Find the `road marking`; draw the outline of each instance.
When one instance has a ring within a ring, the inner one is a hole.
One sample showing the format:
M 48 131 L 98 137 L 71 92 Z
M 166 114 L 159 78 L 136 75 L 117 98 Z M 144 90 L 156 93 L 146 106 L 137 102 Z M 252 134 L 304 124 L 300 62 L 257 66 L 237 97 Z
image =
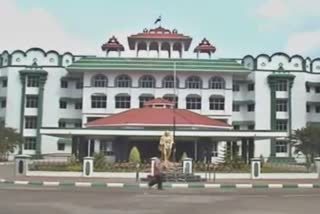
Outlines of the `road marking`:
M 254 186 L 251 184 L 236 184 L 236 188 L 251 188 Z
M 59 186 L 59 182 L 54 182 L 44 181 L 43 184 L 43 186 Z
M 172 184 L 172 188 L 188 188 L 188 184 L 184 184 L 180 183 L 181 184 L 177 183 L 179 184 Z
M 298 184 L 298 188 L 313 188 L 313 184 Z
M 14 184 L 25 185 L 29 184 L 29 181 L 14 181 Z
M 107 183 L 107 187 L 120 187 L 120 188 L 124 187 L 124 184 L 122 183 Z
M 283 188 L 283 185 L 281 184 L 268 184 L 268 187 L 271 188 Z
M 221 186 L 221 184 L 204 184 L 204 188 L 220 188 Z
M 3 183 L 7 180 L 4 179 L 0 179 L 0 183 Z
M 89 182 L 75 182 L 75 186 L 80 187 L 91 187 L 91 183 Z

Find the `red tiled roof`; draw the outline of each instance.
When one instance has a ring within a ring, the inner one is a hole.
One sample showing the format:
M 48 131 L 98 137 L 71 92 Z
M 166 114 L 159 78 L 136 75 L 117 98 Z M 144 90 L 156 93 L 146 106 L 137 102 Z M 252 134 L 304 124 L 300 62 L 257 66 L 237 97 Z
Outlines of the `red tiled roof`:
M 108 41 L 107 43 L 103 44 L 101 48 L 102 48 L 103 51 L 113 50 L 117 50 L 124 51 L 124 46 L 121 44 L 120 43 L 115 36 L 112 36 Z
M 198 114 L 188 110 L 182 109 L 175 109 L 175 110 L 168 108 L 140 108 L 138 109 L 133 109 L 129 110 L 116 114 L 90 122 L 86 124 L 87 127 L 104 126 L 123 126 L 128 125 L 132 126 L 136 125 L 151 126 L 161 126 L 169 125 L 173 124 L 173 116 L 175 111 L 175 120 L 176 126 L 206 126 L 218 128 L 230 128 L 230 125 L 225 122 L 209 118 L 209 117 Z
M 216 50 L 216 48 L 212 45 L 210 43 L 205 37 L 198 45 L 194 50 L 194 52 L 213 52 L 213 54 Z

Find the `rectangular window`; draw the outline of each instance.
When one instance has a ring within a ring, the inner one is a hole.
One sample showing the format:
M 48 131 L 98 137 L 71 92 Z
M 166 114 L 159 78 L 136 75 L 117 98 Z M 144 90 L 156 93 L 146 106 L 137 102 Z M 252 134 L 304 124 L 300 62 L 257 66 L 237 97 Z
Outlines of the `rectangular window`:
M 32 137 L 28 137 L 24 138 L 24 150 L 36 150 L 36 138 Z
M 306 92 L 310 93 L 308 92 L 310 92 L 310 87 L 307 83 L 306 86 Z
M 66 122 L 64 121 L 59 121 L 58 125 L 60 129 L 61 128 L 65 128 L 66 126 Z
M 287 131 L 287 127 L 288 121 L 286 120 L 276 120 L 276 130 L 279 131 Z
M 106 155 L 113 155 L 113 150 L 112 145 L 113 147 L 112 142 L 101 141 L 100 144 L 100 151 Z
M 59 143 L 57 144 L 58 150 L 59 151 L 64 151 L 65 149 L 65 143 Z
M 240 105 L 238 104 L 233 104 L 233 112 L 240 112 Z
M 235 92 L 238 91 L 236 92 L 240 91 L 240 85 L 237 83 L 233 83 L 233 91 Z
M 63 88 L 68 88 L 68 81 L 66 80 L 61 80 L 60 83 L 60 87 Z
M 25 128 L 28 129 L 33 129 L 37 128 L 37 117 L 35 116 L 26 116 L 25 119 Z
M 320 93 L 320 86 L 316 86 L 318 87 L 315 87 L 315 91 L 316 93 Z
M 225 102 L 224 98 L 220 97 L 222 98 L 218 97 L 212 97 L 214 98 L 210 98 L 209 101 L 209 109 L 212 110 L 224 110 L 224 102 Z
M 248 130 L 254 130 L 255 129 L 255 125 L 251 124 L 253 125 L 248 125 Z
M 107 104 L 107 97 L 103 95 L 93 95 L 91 98 L 91 107 L 94 108 L 106 108 Z
M 248 83 L 248 91 L 254 91 L 254 83 L 250 83 L 249 85 Z
M 82 126 L 82 122 L 76 122 L 74 125 L 75 128 L 81 128 Z
M 320 106 L 318 104 L 316 107 L 316 113 L 320 113 Z
M 233 129 L 236 130 L 240 130 L 240 125 L 233 125 Z
M 287 153 L 288 145 L 286 141 L 277 141 L 276 144 L 276 153 Z
M 306 112 L 310 113 L 308 112 L 310 112 L 310 105 L 308 104 L 306 104 Z
M 286 100 L 280 99 L 282 100 L 276 100 L 276 111 L 279 112 L 287 112 L 288 101 Z
M 38 97 L 36 96 L 27 96 L 26 99 L 26 108 L 38 108 Z
M 276 91 L 287 91 L 287 80 L 278 80 L 276 83 L 276 88 L 275 86 Z
M 82 102 L 77 102 L 75 105 L 75 109 L 82 109 Z
M 247 108 L 248 110 L 248 112 L 254 112 L 255 110 L 255 104 L 248 104 Z
M 76 89 L 82 89 L 83 87 L 83 82 L 81 81 L 77 81 L 76 84 Z
M 28 76 L 27 79 L 27 87 L 39 87 L 39 77 L 37 76 Z
M 7 87 L 7 79 L 3 79 L 2 82 L 2 87 L 5 88 Z
M 65 101 L 61 101 L 61 99 L 59 103 L 60 109 L 66 109 L 67 107 L 67 102 Z
M 187 97 L 186 102 L 187 100 L 186 107 L 188 109 L 201 109 L 201 98 L 199 97 Z
M 115 101 L 116 102 L 115 107 L 118 108 L 130 108 L 130 103 L 131 99 L 130 96 L 116 96 Z
M 2 99 L 1 102 L 1 108 L 6 108 L 6 99 Z

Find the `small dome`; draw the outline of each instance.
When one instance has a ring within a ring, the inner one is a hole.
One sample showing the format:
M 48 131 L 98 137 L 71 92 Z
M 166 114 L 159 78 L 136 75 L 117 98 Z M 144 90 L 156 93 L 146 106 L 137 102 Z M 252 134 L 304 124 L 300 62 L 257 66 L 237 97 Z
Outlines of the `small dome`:
M 108 42 L 102 45 L 102 50 L 105 51 L 109 52 L 110 51 L 124 51 L 124 47 L 123 45 L 119 43 L 118 39 L 114 36 L 112 36 L 108 41 Z

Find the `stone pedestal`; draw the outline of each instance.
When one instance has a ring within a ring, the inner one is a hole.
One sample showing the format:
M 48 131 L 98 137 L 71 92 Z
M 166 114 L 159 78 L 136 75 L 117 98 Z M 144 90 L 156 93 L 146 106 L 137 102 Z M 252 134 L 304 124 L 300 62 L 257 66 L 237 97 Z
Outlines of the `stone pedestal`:
M 316 168 L 318 176 L 319 179 L 320 177 L 320 157 L 318 157 L 314 159 L 315 161 Z
M 94 169 L 93 161 L 93 157 L 84 157 L 83 160 L 83 177 L 91 177 L 93 174 L 93 167 Z
M 15 176 L 26 176 L 28 171 L 28 166 L 30 158 L 30 156 L 26 155 L 16 155 L 15 158 Z
M 261 159 L 259 158 L 252 158 L 251 161 L 251 178 L 254 179 L 259 179 L 261 176 Z
M 150 172 L 151 176 L 154 176 L 154 168 L 155 162 L 158 158 L 157 157 L 153 157 L 152 159 L 151 157 L 151 174 Z
M 192 163 L 192 158 L 186 158 L 184 159 L 183 160 L 183 173 L 186 174 L 192 174 L 192 168 L 193 170 Z

